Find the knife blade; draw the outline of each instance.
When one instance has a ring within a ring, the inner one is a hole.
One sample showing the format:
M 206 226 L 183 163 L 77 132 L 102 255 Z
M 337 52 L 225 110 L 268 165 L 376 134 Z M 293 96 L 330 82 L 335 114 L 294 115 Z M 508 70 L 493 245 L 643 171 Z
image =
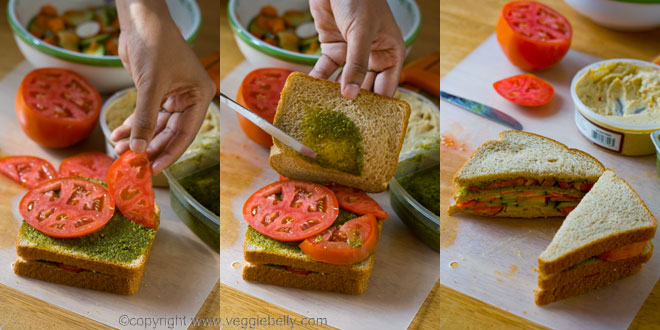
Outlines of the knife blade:
M 522 130 L 523 128 L 521 124 L 514 118 L 498 110 L 480 103 L 451 94 L 440 90 L 440 98 L 448 102 L 456 105 L 473 113 L 489 119 L 499 123 L 517 130 Z
M 249 120 L 270 135 L 289 147 L 311 158 L 316 158 L 317 154 L 310 148 L 295 139 L 288 134 L 243 106 L 239 104 L 222 93 L 220 93 L 220 101 L 230 107 L 230 108 Z

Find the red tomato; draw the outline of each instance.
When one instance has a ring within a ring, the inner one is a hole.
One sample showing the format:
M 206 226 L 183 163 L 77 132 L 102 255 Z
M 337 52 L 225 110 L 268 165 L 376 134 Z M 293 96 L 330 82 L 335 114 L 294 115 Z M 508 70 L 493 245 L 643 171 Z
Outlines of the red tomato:
M 18 90 L 16 98 L 16 111 L 19 122 L 25 134 L 37 143 L 45 147 L 58 148 L 70 146 L 86 138 L 91 132 L 95 125 L 100 113 L 101 99 L 99 93 L 82 77 L 74 72 L 59 68 L 43 68 L 33 70 L 25 76 Z
M 514 1 L 505 5 L 502 10 L 496 28 L 497 39 L 504 53 L 514 65 L 524 70 L 535 71 L 547 68 L 559 62 L 569 50 L 572 36 L 572 29 L 568 20 L 559 13 L 546 5 L 531 1 Z
M 7 157 L 0 158 L 0 173 L 8 177 L 14 181 L 28 188 L 34 188 L 44 182 L 58 177 L 57 171 L 55 169 L 48 161 L 34 156 L 9 156 Z
M 521 74 L 497 81 L 493 85 L 494 89 L 502 96 L 506 99 L 514 103 L 525 106 L 539 106 L 548 103 L 551 99 L 554 93 L 553 87 L 548 83 L 542 79 L 532 74 Z
M 102 181 L 106 180 L 108 171 L 114 160 L 113 158 L 103 153 L 95 152 L 87 152 L 89 153 L 84 153 L 65 159 L 60 163 L 59 172 L 61 177 L 79 176 Z
M 60 238 L 69 238 L 83 236 L 99 230 L 110 220 L 114 213 L 115 204 L 110 194 L 106 188 L 100 185 L 84 179 L 74 178 L 59 178 L 44 183 L 29 192 L 24 196 L 19 205 L 19 211 L 27 223 L 36 229 L 49 236 Z
M 647 244 L 647 240 L 642 242 L 639 242 L 630 244 L 614 250 L 607 251 L 597 256 L 601 259 L 608 261 L 616 261 L 630 258 L 638 255 L 642 253 Z
M 273 183 L 262 188 L 253 194 L 245 203 L 243 209 L 243 217 L 251 227 L 263 234 L 277 240 L 284 241 L 299 241 L 317 234 L 330 227 L 338 215 L 338 202 L 333 192 L 325 186 L 309 182 L 293 180 L 286 180 Z
M 129 150 L 114 162 L 110 168 L 107 175 L 107 182 L 109 190 L 115 201 L 117 207 L 126 218 L 132 221 L 150 228 L 154 228 L 158 227 L 158 221 L 155 214 L 154 192 L 152 188 L 152 170 L 146 152 L 137 154 Z
M 284 269 L 292 273 L 300 275 L 307 275 L 311 273 L 313 272 L 302 269 L 299 269 L 287 266 L 284 266 Z
M 82 271 L 83 269 L 72 266 L 68 266 L 61 263 L 56 263 L 56 266 L 61 269 L 65 271 L 73 272 L 74 273 L 78 273 Z
M 279 68 L 263 68 L 252 71 L 246 76 L 242 82 L 236 97 L 237 102 L 271 123 L 273 122 L 281 92 L 288 76 L 293 71 Z M 268 148 L 273 144 L 271 136 L 242 116 L 237 115 L 242 129 L 246 136 L 258 144 Z
M 377 246 L 379 238 L 379 232 L 377 220 L 372 214 L 368 214 L 351 220 L 341 225 L 332 227 L 318 235 L 305 239 L 299 246 L 304 253 L 314 260 L 327 263 L 341 265 L 349 265 L 357 263 L 367 258 L 374 251 Z
M 329 184 L 328 186 L 336 195 L 340 208 L 358 215 L 372 214 L 379 219 L 384 219 L 388 218 L 388 214 L 384 211 L 380 205 L 363 191 L 359 189 L 347 187 L 337 184 Z

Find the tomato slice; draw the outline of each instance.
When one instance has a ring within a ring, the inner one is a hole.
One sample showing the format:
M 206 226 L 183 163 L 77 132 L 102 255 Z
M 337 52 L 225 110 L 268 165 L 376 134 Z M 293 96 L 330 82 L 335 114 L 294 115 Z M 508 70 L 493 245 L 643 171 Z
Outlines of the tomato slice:
M 76 267 L 72 266 L 68 266 L 61 263 L 56 263 L 56 266 L 61 269 L 65 271 L 73 272 L 74 273 L 78 273 L 82 271 L 83 269 Z
M 264 235 L 280 241 L 299 241 L 317 234 L 330 227 L 337 217 L 339 212 L 337 199 L 332 191 L 323 185 L 309 182 L 294 180 L 287 180 L 273 183 L 258 190 L 245 203 L 243 209 L 243 216 L 250 226 Z
M 7 157 L 0 158 L 0 173 L 8 177 L 14 181 L 28 188 L 34 188 L 44 182 L 58 177 L 57 172 L 50 162 L 40 158 L 32 156 L 9 156 Z
M 100 113 L 101 99 L 99 94 L 88 81 L 73 71 L 59 68 L 40 68 L 32 71 L 25 76 L 19 87 L 16 98 L 16 110 L 19 123 L 26 135 L 42 146 L 57 148 L 70 146 L 87 137 L 91 132 L 95 125 Z
M 271 123 L 273 122 L 281 92 L 283 88 L 287 78 L 292 71 L 279 68 L 261 68 L 251 72 L 243 79 L 236 98 L 237 102 Z M 248 138 L 265 147 L 270 147 L 273 143 L 270 135 L 242 116 L 237 115 L 242 129 Z
M 108 171 L 114 160 L 113 158 L 103 153 L 97 152 L 87 152 L 89 153 L 84 153 L 65 159 L 60 163 L 59 174 L 62 177 L 77 176 L 84 177 L 101 181 L 106 181 Z
M 23 197 L 19 205 L 19 211 L 27 223 L 36 229 L 49 236 L 60 238 L 69 238 L 83 236 L 99 230 L 110 220 L 114 213 L 115 203 L 107 189 L 101 185 L 84 179 L 74 178 L 58 178 L 44 183 L 30 191 Z
M 367 258 L 376 249 L 379 238 L 378 224 L 376 218 L 371 214 L 367 214 L 358 218 L 350 220 L 342 225 L 334 226 L 317 235 L 306 239 L 299 246 L 304 253 L 314 260 L 327 263 L 341 265 L 349 265 L 357 263 Z
M 299 269 L 287 266 L 284 266 L 284 269 L 292 273 L 300 275 L 307 275 L 311 273 L 312 273 L 312 271 L 308 271 L 303 269 Z
M 533 71 L 545 69 L 559 62 L 565 55 L 570 47 L 572 36 L 572 29 L 568 20 L 555 10 L 545 5 L 532 1 L 513 1 L 505 5 L 502 10 L 496 28 L 497 39 L 504 53 L 514 65 L 524 70 Z
M 327 185 L 336 195 L 340 208 L 358 215 L 364 215 L 370 213 L 379 219 L 387 219 L 388 215 L 376 201 L 374 200 L 363 191 L 359 189 L 348 187 L 333 183 L 334 184 Z
M 496 82 L 492 85 L 498 93 L 506 99 L 514 103 L 525 106 L 539 106 L 548 103 L 551 99 L 554 93 L 553 87 L 548 83 L 542 79 L 531 74 L 520 74 Z
M 154 228 L 158 227 L 158 221 L 155 214 L 154 203 L 155 196 L 152 187 L 152 172 L 147 153 L 135 153 L 129 150 L 116 160 L 111 166 L 108 172 L 107 179 L 108 188 L 115 201 L 117 207 L 126 218 L 132 221 L 150 228 Z
M 638 255 L 642 253 L 647 244 L 647 241 L 643 241 L 641 242 L 633 243 L 622 247 L 604 252 L 598 256 L 601 259 L 608 261 L 616 261 L 631 258 Z

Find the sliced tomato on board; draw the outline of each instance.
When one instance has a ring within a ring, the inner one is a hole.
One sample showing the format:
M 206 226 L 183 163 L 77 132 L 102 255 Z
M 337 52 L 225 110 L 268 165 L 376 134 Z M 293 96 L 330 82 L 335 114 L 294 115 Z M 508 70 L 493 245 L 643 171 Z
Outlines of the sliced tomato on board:
M 86 138 L 91 132 L 95 125 L 100 113 L 101 103 L 100 95 L 89 82 L 75 72 L 59 68 L 43 68 L 33 70 L 25 76 L 19 87 L 16 98 L 16 111 L 19 123 L 25 134 L 37 143 L 45 147 L 58 148 L 70 146 Z
M 99 230 L 110 220 L 114 213 L 115 203 L 107 189 L 101 185 L 84 179 L 74 178 L 58 178 L 44 183 L 30 191 L 23 197 L 19 205 L 19 212 L 28 224 L 47 235 L 59 238 L 69 238 L 83 236 Z
M 309 182 L 294 180 L 286 180 L 273 183 L 258 190 L 245 203 L 243 209 L 243 217 L 250 226 L 259 232 L 274 239 L 282 241 L 299 241 L 317 234 L 330 227 L 339 214 L 338 203 L 334 193 L 325 186 Z
M 9 156 L 7 157 L 0 158 L 0 173 L 8 177 L 14 181 L 28 188 L 34 188 L 43 182 L 59 177 L 57 172 L 50 162 L 40 158 L 32 156 Z
M 280 68 L 262 68 L 250 72 L 243 80 L 239 88 L 236 99 L 237 102 L 271 123 L 273 122 L 281 92 L 283 88 L 287 78 L 292 71 Z M 255 142 L 265 147 L 270 147 L 273 143 L 270 135 L 242 116 L 237 115 L 242 129 L 246 136 Z
M 494 89 L 502 96 L 506 99 L 514 103 L 525 106 L 539 106 L 548 103 L 551 99 L 554 93 L 553 87 L 548 83 L 542 79 L 531 74 L 521 74 L 497 81 L 493 85 Z
M 126 218 L 132 221 L 150 228 L 154 228 L 158 227 L 158 221 L 155 212 L 154 192 L 152 188 L 152 169 L 146 152 L 140 153 L 135 153 L 129 150 L 123 154 L 113 163 L 108 172 L 107 177 L 108 188 L 114 199 L 117 207 Z
M 505 5 L 502 10 L 496 28 L 497 39 L 504 53 L 514 65 L 524 70 L 533 71 L 541 70 L 550 67 L 560 61 L 565 55 L 570 47 L 572 36 L 572 29 L 568 20 L 555 10 L 545 5 L 532 1 L 513 1 Z
M 326 185 L 335 193 L 340 208 L 358 215 L 364 215 L 369 213 L 373 214 L 376 218 L 384 219 L 388 218 L 388 214 L 384 211 L 380 205 L 363 191 L 359 189 L 348 187 L 333 183 L 333 184 Z
M 598 256 L 601 259 L 608 261 L 615 261 L 627 259 L 641 254 L 647 245 L 647 241 L 643 241 L 641 242 L 633 243 L 620 248 L 611 250 L 604 252 Z
M 317 235 L 308 238 L 298 245 L 304 253 L 314 260 L 327 263 L 341 265 L 349 265 L 357 263 L 367 258 L 374 251 L 377 246 L 379 238 L 379 232 L 377 220 L 371 213 L 354 219 L 347 222 L 342 225 L 334 226 Z
M 65 159 L 60 163 L 59 174 L 62 177 L 78 176 L 102 181 L 106 180 L 108 171 L 114 160 L 113 158 L 103 153 L 97 152 L 87 152 L 89 153 L 84 153 Z

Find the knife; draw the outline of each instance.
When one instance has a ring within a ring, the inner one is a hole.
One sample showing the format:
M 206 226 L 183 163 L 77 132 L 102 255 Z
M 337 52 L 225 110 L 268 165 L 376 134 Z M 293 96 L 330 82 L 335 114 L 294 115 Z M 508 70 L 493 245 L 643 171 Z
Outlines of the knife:
M 473 113 L 489 119 L 499 123 L 517 130 L 522 130 L 523 128 L 521 124 L 514 118 L 498 110 L 480 103 L 444 92 L 445 91 L 440 91 L 440 98 L 467 110 Z
M 289 147 L 302 154 L 311 158 L 316 158 L 317 154 L 310 148 L 295 139 L 288 134 L 251 111 L 239 104 L 222 93 L 220 93 L 220 101 L 228 106 L 239 114 L 246 118 L 270 135 Z

